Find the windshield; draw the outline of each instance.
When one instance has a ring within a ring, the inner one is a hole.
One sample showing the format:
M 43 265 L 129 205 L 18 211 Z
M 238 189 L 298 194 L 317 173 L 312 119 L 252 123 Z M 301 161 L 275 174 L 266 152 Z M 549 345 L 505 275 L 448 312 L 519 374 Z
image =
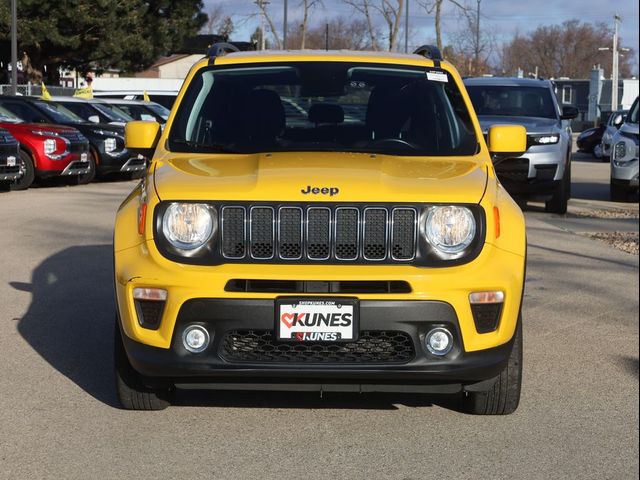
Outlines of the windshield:
M 637 98 L 632 106 L 627 118 L 627 122 L 629 123 L 633 123 L 638 124 L 638 119 L 639 103 L 638 98 Z
M 496 116 L 513 116 L 558 119 L 558 114 L 549 89 L 536 87 L 481 85 L 469 85 L 467 89 L 477 115 Z
M 5 107 L 0 107 L 0 122 L 19 123 L 23 122 L 23 120 L 10 111 L 4 108 Z
M 170 110 L 169 110 L 163 106 L 155 103 L 146 103 L 145 106 L 150 110 L 159 116 L 166 121 L 168 119 L 170 112 Z
M 97 103 L 92 103 L 92 106 L 98 110 L 112 121 L 125 123 L 133 120 L 133 118 L 126 113 L 115 106 L 107 104 Z
M 51 101 L 37 101 L 33 103 L 42 110 L 43 110 L 57 123 L 81 123 L 86 121 L 81 118 L 62 105 Z
M 469 113 L 453 78 L 441 69 L 340 62 L 300 62 L 283 65 L 212 67 L 200 71 L 193 79 L 177 111 L 169 136 L 169 149 L 181 152 L 234 152 L 251 153 L 281 151 L 334 151 L 383 153 L 394 155 L 438 156 L 473 155 L 477 149 L 477 141 Z

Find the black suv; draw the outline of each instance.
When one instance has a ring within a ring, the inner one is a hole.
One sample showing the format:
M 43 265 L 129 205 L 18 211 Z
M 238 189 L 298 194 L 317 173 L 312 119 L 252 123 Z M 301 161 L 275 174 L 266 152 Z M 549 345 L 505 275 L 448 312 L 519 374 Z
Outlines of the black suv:
M 88 174 L 82 176 L 82 183 L 89 183 L 95 176 L 115 172 L 122 172 L 138 174 L 146 168 L 146 162 L 144 158 L 132 153 L 125 148 L 124 139 L 124 126 L 89 122 L 79 117 L 62 105 L 54 101 L 47 101 L 38 97 L 0 96 L 0 105 L 26 121 L 32 123 L 50 123 L 71 126 L 77 129 L 89 140 L 90 146 L 89 160 L 91 168 Z

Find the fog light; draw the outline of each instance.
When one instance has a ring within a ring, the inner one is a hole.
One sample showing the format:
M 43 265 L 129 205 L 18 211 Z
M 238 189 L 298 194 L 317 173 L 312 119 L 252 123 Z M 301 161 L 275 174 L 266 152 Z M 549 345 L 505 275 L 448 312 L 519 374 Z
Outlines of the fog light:
M 203 327 L 197 325 L 193 325 L 186 328 L 183 333 L 183 343 L 185 348 L 190 352 L 195 353 L 199 353 L 205 350 L 209 346 L 210 338 L 208 331 Z
M 167 299 L 167 291 L 163 289 L 153 288 L 142 288 L 138 287 L 133 289 L 133 298 L 136 300 L 141 300 L 164 301 Z
M 453 346 L 453 336 L 447 329 L 439 327 L 428 332 L 425 341 L 425 345 L 428 351 L 433 355 L 442 356 L 450 352 Z

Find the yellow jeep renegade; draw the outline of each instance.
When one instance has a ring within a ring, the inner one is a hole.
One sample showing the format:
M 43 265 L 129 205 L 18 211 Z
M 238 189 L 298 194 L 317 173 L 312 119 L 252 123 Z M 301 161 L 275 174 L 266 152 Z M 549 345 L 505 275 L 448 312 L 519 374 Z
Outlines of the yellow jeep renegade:
M 485 140 L 459 74 L 434 47 L 424 46 L 411 55 L 338 51 L 235 52 L 232 46 L 218 44 L 189 72 L 164 130 L 153 122 L 130 122 L 125 129 L 127 146 L 152 158 L 147 175 L 118 209 L 114 237 L 115 286 L 117 301 L 115 356 L 117 393 L 125 409 L 160 409 L 169 405 L 174 388 L 310 390 L 325 391 L 445 393 L 458 396 L 465 411 L 477 414 L 507 414 L 516 410 L 520 397 L 522 349 L 521 307 L 526 257 L 525 225 L 522 213 L 497 180 L 491 158 L 522 153 L 527 148 L 524 127 L 494 126 Z

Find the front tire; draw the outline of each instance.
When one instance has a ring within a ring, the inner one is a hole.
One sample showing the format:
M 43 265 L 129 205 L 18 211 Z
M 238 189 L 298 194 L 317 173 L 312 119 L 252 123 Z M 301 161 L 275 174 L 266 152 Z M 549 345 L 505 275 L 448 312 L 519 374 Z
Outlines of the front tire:
M 10 184 L 10 190 L 15 191 L 27 190 L 33 183 L 35 179 L 35 167 L 31 156 L 26 152 L 20 149 L 18 158 L 20 169 L 23 173 L 20 178 Z
M 118 319 L 116 318 L 114 341 L 114 352 L 115 374 L 116 392 L 119 400 L 123 408 L 129 410 L 162 410 L 170 405 L 170 390 L 155 389 L 145 386 L 139 373 L 134 370 L 129 361 L 124 348 L 122 336 L 119 325 Z
M 611 201 L 616 202 L 627 202 L 629 199 L 629 190 L 625 186 L 615 183 L 612 178 L 610 181 L 610 195 Z
M 465 412 L 476 415 L 507 415 L 512 413 L 518 408 L 521 392 L 523 351 L 522 342 L 522 326 L 521 315 L 519 315 L 513 346 L 507 365 L 501 373 L 493 386 L 488 391 L 474 392 L 467 392 L 463 402 L 463 407 Z

